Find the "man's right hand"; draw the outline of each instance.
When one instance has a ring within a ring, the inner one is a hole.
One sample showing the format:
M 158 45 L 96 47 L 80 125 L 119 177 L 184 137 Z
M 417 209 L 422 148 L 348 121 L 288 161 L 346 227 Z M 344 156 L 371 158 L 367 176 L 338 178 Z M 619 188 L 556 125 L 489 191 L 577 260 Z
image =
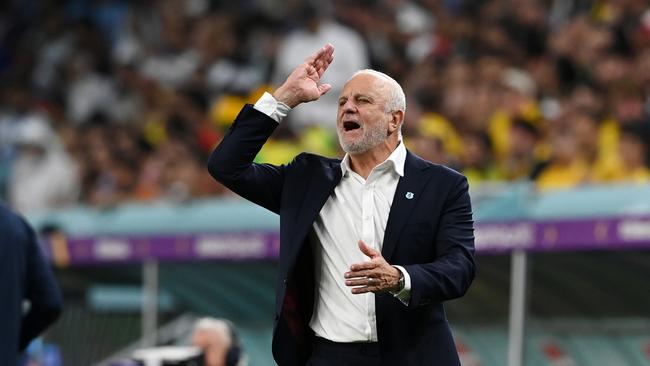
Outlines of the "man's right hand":
M 330 84 L 319 84 L 320 79 L 332 61 L 334 49 L 332 45 L 328 43 L 309 57 L 290 74 L 286 80 L 273 94 L 274 98 L 292 108 L 301 103 L 308 102 L 318 99 L 332 88 Z

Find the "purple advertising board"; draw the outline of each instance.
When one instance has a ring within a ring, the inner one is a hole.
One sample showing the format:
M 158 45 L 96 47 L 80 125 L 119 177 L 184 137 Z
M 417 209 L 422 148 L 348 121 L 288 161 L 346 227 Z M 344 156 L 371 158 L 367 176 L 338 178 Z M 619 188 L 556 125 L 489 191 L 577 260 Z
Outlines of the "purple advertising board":
M 120 263 L 136 263 L 151 259 L 161 261 L 225 260 L 233 261 L 252 260 L 276 260 L 279 252 L 279 233 L 275 231 L 240 231 L 238 232 L 221 232 L 169 235 L 113 235 L 66 237 L 61 234 L 50 237 L 46 242 L 46 252 L 57 265 L 90 265 Z M 475 232 L 477 252 L 481 254 L 496 254 L 518 249 L 533 251 L 615 250 L 638 249 L 650 249 L 650 216 L 544 221 L 522 221 L 491 223 L 477 223 Z
M 536 221 L 527 221 L 503 223 L 477 223 L 475 232 L 477 252 L 495 253 L 517 249 L 522 249 L 532 251 L 561 251 L 584 250 L 614 250 L 650 248 L 650 216 L 640 217 L 629 217 L 588 219 Z

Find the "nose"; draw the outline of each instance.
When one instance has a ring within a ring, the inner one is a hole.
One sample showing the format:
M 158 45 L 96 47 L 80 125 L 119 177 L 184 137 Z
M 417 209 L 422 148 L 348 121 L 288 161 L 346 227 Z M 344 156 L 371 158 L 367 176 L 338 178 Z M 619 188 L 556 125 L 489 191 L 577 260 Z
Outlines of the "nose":
M 352 113 L 356 112 L 357 108 L 356 105 L 353 100 L 349 99 L 341 106 L 343 113 Z

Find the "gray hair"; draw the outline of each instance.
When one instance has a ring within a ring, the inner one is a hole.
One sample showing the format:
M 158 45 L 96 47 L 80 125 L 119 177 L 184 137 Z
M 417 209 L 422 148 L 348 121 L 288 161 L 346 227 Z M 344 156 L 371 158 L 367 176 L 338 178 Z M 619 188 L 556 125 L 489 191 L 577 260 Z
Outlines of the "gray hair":
M 195 331 L 201 330 L 210 332 L 222 338 L 226 343 L 229 348 L 233 344 L 233 340 L 231 334 L 230 325 L 225 321 L 221 319 L 213 318 L 209 317 L 205 317 L 198 320 L 195 325 L 194 330 Z
M 358 75 L 364 74 L 373 76 L 381 79 L 385 81 L 389 88 L 388 99 L 385 106 L 386 112 L 390 112 L 400 110 L 406 112 L 406 98 L 403 90 L 399 83 L 387 74 L 371 69 L 365 69 L 355 72 L 348 80 L 348 81 Z

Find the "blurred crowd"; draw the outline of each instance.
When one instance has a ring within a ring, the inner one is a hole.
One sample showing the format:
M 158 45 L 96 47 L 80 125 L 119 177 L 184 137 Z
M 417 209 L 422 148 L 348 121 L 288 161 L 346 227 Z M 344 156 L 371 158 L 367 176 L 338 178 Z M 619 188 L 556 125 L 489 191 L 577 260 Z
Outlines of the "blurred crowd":
M 353 71 L 369 67 L 388 73 L 401 83 L 408 97 L 404 141 L 413 152 L 429 160 L 452 167 L 467 175 L 473 188 L 488 182 L 531 180 L 542 190 L 610 182 L 649 183 L 650 179 L 650 5 L 644 0 L 589 1 L 583 0 L 357 0 L 304 1 L 256 0 L 227 1 L 207 0 L 124 1 L 116 0 L 13 0 L 0 4 L 0 196 L 21 212 L 42 210 L 80 202 L 103 208 L 127 201 L 168 200 L 178 202 L 190 199 L 230 194 L 209 177 L 203 164 L 244 103 L 253 103 L 263 92 L 277 86 L 300 60 L 328 41 L 335 46 L 335 60 L 324 79 L 335 87 L 323 100 L 296 108 L 256 158 L 261 162 L 284 163 L 303 150 L 331 156 L 341 156 L 334 127 L 337 94 Z

